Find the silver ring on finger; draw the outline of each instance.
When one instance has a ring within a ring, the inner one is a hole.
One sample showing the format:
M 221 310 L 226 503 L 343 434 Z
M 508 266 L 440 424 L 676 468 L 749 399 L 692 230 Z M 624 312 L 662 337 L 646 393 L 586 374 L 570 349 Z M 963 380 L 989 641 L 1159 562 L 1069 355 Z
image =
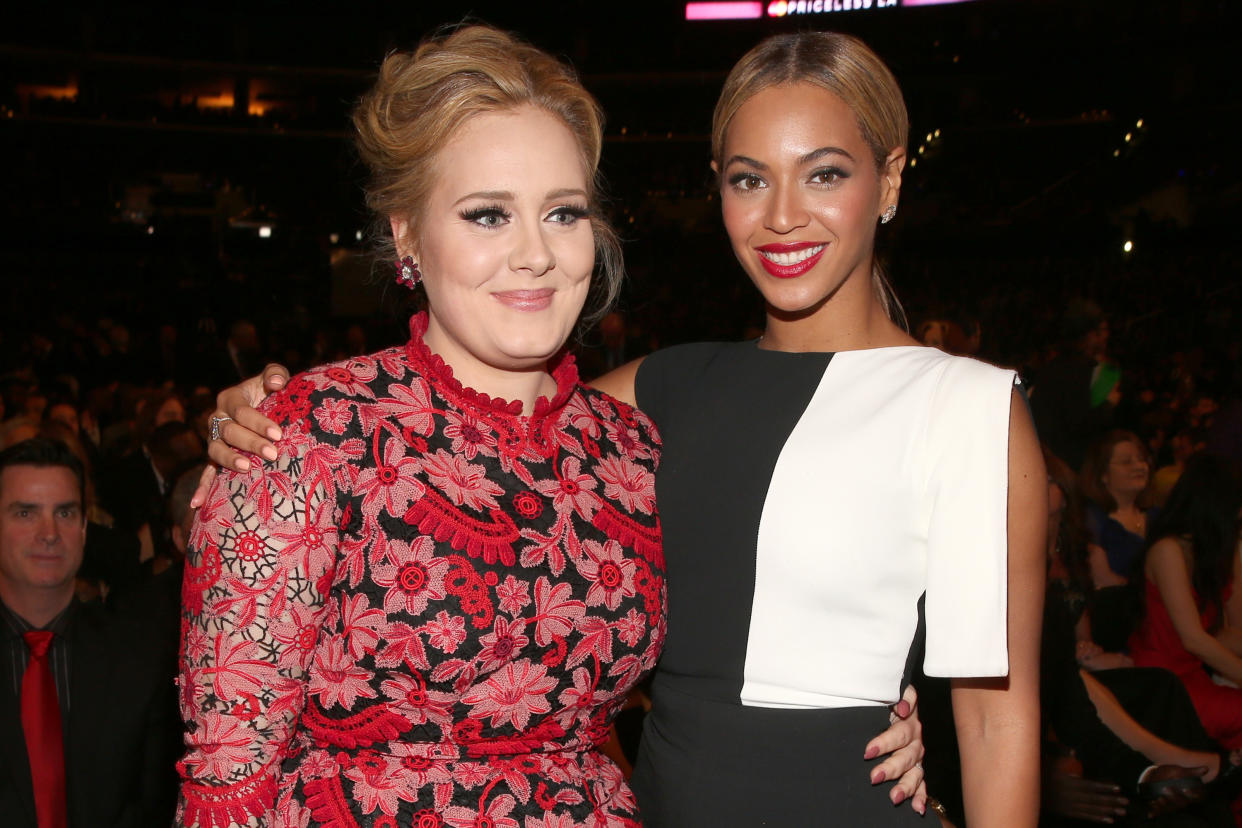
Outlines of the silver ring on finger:
M 220 440 L 220 428 L 222 424 L 233 420 L 233 418 L 226 416 L 212 416 L 210 419 L 210 440 L 215 441 Z

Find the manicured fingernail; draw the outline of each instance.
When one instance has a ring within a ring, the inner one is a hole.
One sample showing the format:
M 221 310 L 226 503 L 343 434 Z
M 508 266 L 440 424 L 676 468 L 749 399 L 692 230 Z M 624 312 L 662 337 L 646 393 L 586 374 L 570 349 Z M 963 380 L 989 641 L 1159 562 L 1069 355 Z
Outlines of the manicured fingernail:
M 284 381 L 283 377 L 275 376 L 270 381 L 270 385 L 273 387 L 279 387 L 283 385 Z
M 265 431 L 268 437 L 273 440 L 277 440 L 281 439 L 281 432 L 279 428 L 274 427 L 270 427 Z
M 240 471 L 248 471 L 250 468 L 250 463 L 247 459 L 243 458 L 239 458 L 235 463 L 235 468 Z
M 903 700 L 897 703 L 894 707 L 894 711 L 898 717 L 903 718 L 909 715 L 909 705 Z
M 915 811 L 921 815 L 926 815 L 926 807 L 925 803 L 916 803 L 912 806 Z
M 261 448 L 261 453 L 267 460 L 275 460 L 278 455 L 277 450 L 272 446 L 268 445 Z
M 904 801 L 906 797 L 905 793 L 899 789 L 894 789 L 893 793 L 891 797 L 894 805 L 897 805 Z
M 190 504 L 190 508 L 193 509 L 198 507 L 202 505 L 202 500 L 203 499 L 196 495 L 191 498 Z
M 871 781 L 873 785 L 882 783 L 886 778 L 886 774 L 883 769 L 879 769 L 871 775 Z
M 869 746 L 866 750 L 864 756 L 864 760 L 870 760 L 876 758 L 879 754 L 879 748 L 876 746 Z

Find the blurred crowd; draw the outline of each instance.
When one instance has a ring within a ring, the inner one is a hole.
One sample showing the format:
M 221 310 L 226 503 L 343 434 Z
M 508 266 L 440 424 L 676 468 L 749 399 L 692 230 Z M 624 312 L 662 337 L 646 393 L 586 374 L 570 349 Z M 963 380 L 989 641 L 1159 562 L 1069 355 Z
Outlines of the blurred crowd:
M 1169 824 L 1229 824 L 1230 791 L 1220 782 L 1194 788 L 1177 769 L 1215 761 L 1208 777 L 1226 779 L 1233 737 L 1213 727 L 1167 668 L 1136 668 L 1130 639 L 1144 621 L 1141 588 L 1160 513 L 1192 459 L 1205 453 L 1242 463 L 1242 434 L 1236 282 L 1178 279 L 1179 269 L 1224 273 L 1235 264 L 1225 252 L 1177 250 L 1119 264 L 1103 258 L 1009 257 L 985 249 L 968 265 L 946 256 L 914 256 L 904 248 L 890 268 L 914 335 L 927 345 L 1019 368 L 1047 451 L 1054 506 L 1050 519 L 1048 627 L 1045 631 L 1045 712 L 1049 725 L 1048 821 L 1145 819 L 1151 809 L 1177 810 Z M 342 308 L 333 248 L 295 237 L 289 256 L 253 255 L 246 246 L 208 253 L 196 264 L 178 256 L 185 244 L 133 245 L 100 260 L 106 292 L 75 289 L 79 278 L 30 262 L 33 279 L 7 284 L 9 314 L 0 330 L 0 449 L 37 436 L 67 444 L 87 470 L 85 550 L 77 581 L 78 596 L 139 622 L 163 659 L 176 649 L 182 560 L 192 515 L 188 502 L 204 463 L 216 392 L 278 360 L 296 370 L 404 341 L 411 300 L 390 289 L 383 269 L 354 268 L 345 292 L 369 295 L 366 315 Z M 757 336 L 763 309 L 716 236 L 710 200 L 692 207 L 672 197 L 665 216 L 654 207 L 631 224 L 630 279 L 620 307 L 574 341 L 583 376 L 590 377 L 658 348 L 693 339 L 733 339 Z M 952 737 L 936 680 L 924 678 L 929 775 L 934 793 L 954 814 Z M 1096 730 L 1116 725 L 1119 710 L 1159 747 L 1154 749 L 1125 729 L 1102 737 Z M 680 237 L 668 228 L 702 213 Z M 1199 672 L 1222 674 L 1208 659 L 1199 659 Z M 23 307 L 50 309 L 25 315 Z

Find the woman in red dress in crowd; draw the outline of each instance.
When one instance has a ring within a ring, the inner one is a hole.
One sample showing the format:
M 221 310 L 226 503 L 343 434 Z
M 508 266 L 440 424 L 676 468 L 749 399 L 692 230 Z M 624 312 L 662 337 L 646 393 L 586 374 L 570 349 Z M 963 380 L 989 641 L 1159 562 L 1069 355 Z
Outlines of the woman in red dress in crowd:
M 185 579 L 181 703 L 188 724 L 180 819 L 189 826 L 281 825 L 555 828 L 638 825 L 638 809 L 620 771 L 599 749 L 630 688 L 654 666 L 664 635 L 664 572 L 653 487 L 661 446 L 651 422 L 632 406 L 582 385 L 564 345 L 590 292 L 606 303 L 616 294 L 620 252 L 594 201 L 602 126 L 597 106 L 564 65 L 494 28 L 470 26 L 388 58 L 354 115 L 361 155 L 371 171 L 367 200 L 390 234 L 400 282 L 426 288 L 429 311 L 412 319 L 409 344 L 296 375 L 258 408 L 281 428 L 280 441 L 218 476 L 196 521 Z M 883 767 L 896 779 L 922 754 L 918 742 Z M 909 744 L 916 724 L 873 741 L 881 752 Z M 266 422 L 253 411 L 240 424 L 214 417 L 214 434 Z M 922 775 L 917 770 L 901 783 L 910 796 Z
M 1129 643 L 1135 665 L 1167 668 L 1181 678 L 1208 734 L 1227 748 L 1242 748 L 1242 636 L 1242 597 L 1235 588 L 1239 574 L 1239 519 L 1242 508 L 1242 474 L 1222 458 L 1203 454 L 1192 457 L 1149 531 L 1154 540 L 1141 562 L 1144 575 L 1144 618 Z M 1232 686 L 1215 683 L 1212 673 L 1230 681 Z

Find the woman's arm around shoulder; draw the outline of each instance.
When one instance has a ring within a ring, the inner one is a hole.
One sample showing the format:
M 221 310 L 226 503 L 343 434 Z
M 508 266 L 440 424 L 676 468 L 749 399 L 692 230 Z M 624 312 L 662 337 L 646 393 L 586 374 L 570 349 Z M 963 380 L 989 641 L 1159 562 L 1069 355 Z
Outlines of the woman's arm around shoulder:
M 638 369 L 645 358 L 641 357 L 625 364 L 587 383 L 592 386 L 631 406 L 637 407 L 635 386 Z
M 1007 514 L 1007 639 L 1009 672 L 1007 678 L 953 679 L 953 707 L 962 758 L 963 793 L 969 823 L 975 826 L 1035 826 L 1038 822 L 1040 765 L 1039 646 L 1044 588 L 1047 481 L 1041 452 L 1026 405 L 1015 390 L 1010 407 Z
M 278 425 L 255 409 L 270 394 L 285 387 L 290 377 L 287 367 L 272 362 L 266 366 L 263 373 L 221 391 L 217 396 L 217 407 L 212 419 L 217 422 L 207 449 L 210 459 L 221 467 L 249 471 L 250 461 L 240 452 L 246 452 L 272 460 L 278 456 L 272 441 L 281 439 L 282 433 Z M 190 503 L 192 508 L 198 508 L 205 502 L 208 489 L 216 476 L 216 466 L 209 463 L 204 470 Z

